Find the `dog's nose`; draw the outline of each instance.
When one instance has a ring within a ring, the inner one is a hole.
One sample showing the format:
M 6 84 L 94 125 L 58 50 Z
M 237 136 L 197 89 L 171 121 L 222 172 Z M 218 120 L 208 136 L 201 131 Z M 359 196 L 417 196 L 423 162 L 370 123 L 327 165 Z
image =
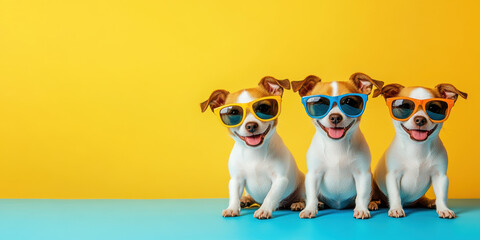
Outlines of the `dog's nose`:
M 416 116 L 414 119 L 415 124 L 420 127 L 426 124 L 427 123 L 427 119 L 425 117 L 421 116 Z
M 247 130 L 248 131 L 252 133 L 256 131 L 258 127 L 258 123 L 254 122 L 247 122 L 245 126 Z
M 329 117 L 329 119 L 332 124 L 336 124 L 340 123 L 343 119 L 343 117 L 339 114 L 334 113 L 336 114 L 331 114 Z

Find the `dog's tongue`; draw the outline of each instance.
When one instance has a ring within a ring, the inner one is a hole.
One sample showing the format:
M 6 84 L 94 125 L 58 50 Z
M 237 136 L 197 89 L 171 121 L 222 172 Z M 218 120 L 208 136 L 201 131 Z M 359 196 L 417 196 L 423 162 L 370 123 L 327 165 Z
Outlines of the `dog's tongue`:
M 262 140 L 262 135 L 256 135 L 254 136 L 246 136 L 245 139 L 246 143 L 249 145 L 255 146 L 259 144 Z
M 343 128 L 328 128 L 328 135 L 332 138 L 337 139 L 342 137 L 344 133 L 345 129 Z
M 426 139 L 428 135 L 428 131 L 411 130 L 410 132 L 412 137 L 416 140 L 421 141 L 425 140 Z

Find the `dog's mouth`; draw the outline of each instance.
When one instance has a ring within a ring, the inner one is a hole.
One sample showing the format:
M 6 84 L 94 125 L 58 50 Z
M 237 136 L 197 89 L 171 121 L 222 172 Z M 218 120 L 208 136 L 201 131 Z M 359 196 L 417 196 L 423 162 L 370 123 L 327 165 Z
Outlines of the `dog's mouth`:
M 402 127 L 409 135 L 412 140 L 420 142 L 424 141 L 435 131 L 438 126 L 439 125 L 435 125 L 435 126 L 433 129 L 429 130 L 408 129 L 402 124 L 400 124 Z
M 344 127 L 338 127 L 328 128 L 321 124 L 319 120 L 317 120 L 318 123 L 323 130 L 327 133 L 328 137 L 329 137 L 336 140 L 343 138 L 346 134 L 347 132 L 355 122 L 355 120 L 352 121 L 348 126 Z
M 236 135 L 241 139 L 249 146 L 255 147 L 261 145 L 263 142 L 266 135 L 267 135 L 271 128 L 271 125 L 269 125 L 265 131 L 263 133 L 254 135 L 246 136 L 242 136 L 235 132 Z

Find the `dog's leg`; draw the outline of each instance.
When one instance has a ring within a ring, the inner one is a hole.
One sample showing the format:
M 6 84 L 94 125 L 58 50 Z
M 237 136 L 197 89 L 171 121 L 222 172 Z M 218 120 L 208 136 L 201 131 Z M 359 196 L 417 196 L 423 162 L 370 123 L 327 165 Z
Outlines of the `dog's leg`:
M 231 178 L 229 184 L 229 205 L 227 209 L 223 210 L 222 215 L 225 217 L 234 217 L 239 215 L 240 213 L 240 197 L 243 192 L 244 188 L 245 180 L 243 179 L 235 178 Z
M 306 201 L 306 205 L 304 210 L 299 213 L 300 218 L 313 218 L 317 216 L 319 206 L 318 195 L 318 185 L 319 181 L 321 178 L 320 174 L 317 174 L 312 171 L 309 171 L 306 175 L 305 179 Z
M 254 204 L 256 203 L 254 199 L 246 192 L 245 191 L 245 195 L 240 198 L 240 204 L 241 208 L 245 208 L 249 207 Z
M 436 209 L 438 214 L 440 218 L 455 218 L 456 216 L 454 212 L 448 208 L 446 204 L 447 202 L 447 196 L 449 180 L 446 174 L 438 174 L 432 176 L 432 184 L 436 197 Z
M 382 199 L 384 199 L 385 198 L 383 194 L 380 189 L 379 189 L 377 184 L 373 178 L 372 179 L 372 192 L 371 196 L 372 196 L 369 204 L 368 207 L 369 210 L 372 211 L 378 210 L 380 206 L 382 203 Z
M 436 208 L 435 199 L 430 199 L 428 198 L 424 195 L 413 204 L 416 207 L 420 207 L 432 209 Z
M 266 197 L 265 198 L 263 203 L 259 209 L 254 213 L 254 217 L 260 219 L 268 219 L 272 217 L 272 212 L 277 208 L 282 196 L 284 193 L 288 185 L 288 179 L 285 177 L 277 177 L 273 182 L 273 183 Z
M 300 211 L 304 209 L 305 207 L 305 201 L 302 200 L 302 201 L 295 202 L 291 204 L 290 209 L 293 211 Z
M 394 174 L 390 172 L 388 172 L 386 177 L 386 181 L 388 196 L 389 204 L 390 208 L 387 214 L 391 217 L 400 218 L 398 217 L 402 217 L 406 216 L 401 203 L 400 190 L 400 176 Z
M 371 196 L 371 187 L 372 177 L 370 172 L 365 173 L 361 173 L 355 176 L 354 174 L 357 195 L 355 201 L 354 217 L 357 219 L 365 219 L 370 218 L 370 213 L 368 209 L 369 204 Z

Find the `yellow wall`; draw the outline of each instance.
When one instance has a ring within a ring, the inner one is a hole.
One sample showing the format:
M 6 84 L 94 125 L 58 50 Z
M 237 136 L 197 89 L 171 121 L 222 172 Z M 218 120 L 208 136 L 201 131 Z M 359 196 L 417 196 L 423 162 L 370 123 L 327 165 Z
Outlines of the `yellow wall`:
M 346 80 L 352 72 L 361 71 L 387 83 L 433 86 L 442 82 L 451 83 L 470 94 L 467 101 L 459 100 L 441 133 L 450 156 L 449 169 L 451 198 L 480 198 L 478 143 L 479 96 L 480 18 L 478 1 L 304 1 L 198 1 L 42 1 L 0 0 L 0 198 L 196 198 L 227 197 L 228 171 L 227 160 L 233 142 L 211 112 L 200 113 L 199 103 L 207 98 L 214 89 L 222 88 L 232 91 L 255 86 L 264 75 L 300 80 L 309 74 L 316 74 L 325 80 Z M 278 131 L 293 153 L 301 170 L 306 171 L 305 153 L 315 130 L 303 110 L 298 95 L 288 91 L 284 97 L 284 110 L 281 116 Z M 374 165 L 393 137 L 393 128 L 384 102 L 380 98 L 369 101 L 361 126 L 372 150 Z

